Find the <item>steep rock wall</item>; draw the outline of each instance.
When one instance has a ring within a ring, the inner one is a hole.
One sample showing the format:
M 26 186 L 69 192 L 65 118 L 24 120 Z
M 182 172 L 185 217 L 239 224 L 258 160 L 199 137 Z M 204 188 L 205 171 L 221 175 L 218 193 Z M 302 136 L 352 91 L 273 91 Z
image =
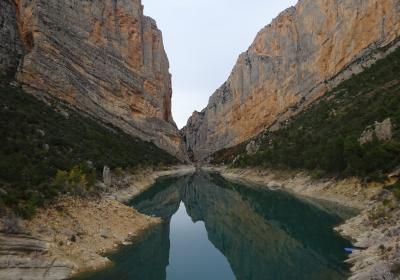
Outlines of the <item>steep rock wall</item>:
M 199 160 L 203 159 L 215 151 L 241 143 L 256 135 L 266 129 L 277 129 L 280 123 L 297 113 L 337 84 L 362 70 L 392 51 L 399 45 L 398 40 L 400 33 L 400 0 L 300 0 L 297 5 L 283 12 L 267 26 L 259 32 L 255 40 L 248 50 L 240 56 L 229 78 L 211 97 L 208 105 L 201 113 L 195 112 L 182 132 L 188 150 L 193 152 L 193 157 Z
M 14 0 L 18 29 L 25 53 L 19 65 L 16 77 L 25 90 L 41 98 L 55 97 L 68 103 L 99 120 L 116 125 L 131 134 L 152 142 L 181 159 L 185 158 L 179 133 L 171 116 L 171 80 L 168 60 L 163 46 L 161 30 L 159 31 L 154 20 L 143 15 L 143 7 L 140 0 L 91 0 L 76 1 L 72 0 Z
M 17 24 L 16 18 L 15 7 L 12 1 L 2 0 L 0 3 L 0 77 L 8 77 L 14 75 L 20 59 L 23 53 L 23 48 L 20 39 Z

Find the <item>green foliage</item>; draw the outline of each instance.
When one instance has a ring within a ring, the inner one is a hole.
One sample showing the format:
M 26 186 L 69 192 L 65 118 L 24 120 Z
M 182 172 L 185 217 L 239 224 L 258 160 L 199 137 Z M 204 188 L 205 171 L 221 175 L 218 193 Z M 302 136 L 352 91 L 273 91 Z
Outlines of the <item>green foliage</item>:
M 119 177 L 123 176 L 124 174 L 124 172 L 122 168 L 118 167 L 115 169 L 114 170 L 114 174 Z
M 213 154 L 213 163 L 229 163 L 233 162 L 237 155 L 242 154 L 245 150 L 245 148 L 248 143 L 249 142 L 245 142 L 231 148 L 223 149 Z
M 259 166 L 323 171 L 327 174 L 339 174 L 343 176 L 356 176 L 378 180 L 382 179 L 383 174 L 400 165 L 400 82 L 398 76 L 400 69 L 400 48 L 386 58 L 379 61 L 370 68 L 344 82 L 301 113 L 294 117 L 282 128 L 276 132 L 262 133 L 255 140 L 262 145 L 255 155 L 247 156 L 243 145 L 217 152 L 213 156 L 215 164 L 229 162 L 238 155 L 242 156 L 235 162 L 234 167 Z M 381 121 L 390 117 L 394 125 L 392 141 L 381 141 L 375 140 L 362 146 L 358 140 L 365 129 L 377 121 Z
M 14 208 L 16 212 L 25 217 L 33 216 L 36 207 L 46 201 L 55 197 L 61 192 L 86 193 L 94 183 L 96 179 L 96 172 L 100 175 L 105 164 L 111 168 L 133 169 L 141 165 L 156 165 L 160 164 L 169 165 L 177 163 L 177 159 L 152 144 L 130 136 L 115 127 L 103 125 L 69 108 L 61 103 L 54 101 L 53 107 L 46 105 L 30 95 L 18 89 L 0 86 L 0 207 L 7 206 Z M 57 113 L 53 108 L 66 112 L 69 115 Z
M 75 166 L 69 171 L 57 171 L 55 178 L 51 182 L 50 186 L 54 188 L 59 192 L 68 193 L 76 195 L 83 195 L 92 190 L 96 177 L 95 169 L 94 172 L 87 173 L 86 171 L 79 166 Z
M 391 191 L 396 199 L 400 201 L 400 181 L 396 182 L 396 183 L 385 187 L 386 189 Z

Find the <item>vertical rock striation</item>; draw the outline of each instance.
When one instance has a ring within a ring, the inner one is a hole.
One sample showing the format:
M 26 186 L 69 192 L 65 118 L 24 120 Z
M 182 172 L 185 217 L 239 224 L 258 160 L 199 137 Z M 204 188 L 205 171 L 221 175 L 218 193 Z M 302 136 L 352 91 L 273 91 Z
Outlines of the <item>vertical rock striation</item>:
M 2 0 L 2 5 L 15 4 L 16 21 L 25 54 L 19 63 L 16 78 L 25 90 L 41 98 L 57 98 L 69 103 L 84 112 L 99 120 L 116 125 L 131 134 L 153 142 L 181 159 L 185 158 L 181 143 L 181 139 L 171 114 L 171 77 L 169 71 L 169 63 L 163 46 L 161 30 L 159 31 L 154 20 L 143 15 L 143 7 L 140 0 L 85 0 L 81 1 L 69 0 L 12 0 Z M 18 41 L 11 32 L 4 41 Z M 5 12 L 9 16 L 13 17 L 11 12 Z M 14 25 L 11 20 L 9 26 Z M 0 37 L 4 33 L 2 28 Z M 0 58 L 4 54 L 2 49 Z
M 378 59 L 393 51 L 399 44 L 400 26 L 400 0 L 300 0 L 297 5 L 283 12 L 267 26 L 259 32 L 250 48 L 240 56 L 229 78 L 212 96 L 207 107 L 200 113 L 195 113 L 189 120 L 187 125 L 182 131 L 188 150 L 193 152 L 195 158 L 201 159 L 220 149 L 236 145 L 256 135 L 267 128 L 276 129 L 282 121 L 299 112 L 330 89 L 353 74 L 358 73 Z
M 15 73 L 20 59 L 23 53 L 23 50 L 19 35 L 17 24 L 15 11 L 15 7 L 12 1 L 2 0 L 0 3 L 0 77 L 7 77 L 11 76 Z

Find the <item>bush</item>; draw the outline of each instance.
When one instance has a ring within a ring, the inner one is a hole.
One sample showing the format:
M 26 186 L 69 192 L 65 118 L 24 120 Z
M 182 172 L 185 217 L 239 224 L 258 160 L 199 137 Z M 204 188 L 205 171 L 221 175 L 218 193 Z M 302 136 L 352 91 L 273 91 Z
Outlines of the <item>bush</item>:
M 24 201 L 20 201 L 18 205 L 15 210 L 15 213 L 22 217 L 26 219 L 30 219 L 36 214 L 37 208 L 37 207 L 41 205 L 39 197 L 37 195 L 33 195 Z
M 118 177 L 120 177 L 124 175 L 124 170 L 122 168 L 118 167 L 114 169 L 114 174 Z
M 75 166 L 69 171 L 57 171 L 56 175 L 51 184 L 60 192 L 69 193 L 75 195 L 85 195 L 92 188 L 93 184 L 89 184 L 88 176 L 79 166 Z

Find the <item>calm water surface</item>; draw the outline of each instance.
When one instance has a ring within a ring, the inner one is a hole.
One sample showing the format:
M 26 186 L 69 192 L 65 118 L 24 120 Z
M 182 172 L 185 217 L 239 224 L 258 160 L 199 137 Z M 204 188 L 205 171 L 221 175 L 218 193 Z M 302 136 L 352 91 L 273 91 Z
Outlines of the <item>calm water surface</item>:
M 172 280 L 235 279 L 302 279 L 313 280 L 346 279 L 348 268 L 343 262 L 346 257 L 343 248 L 351 245 L 334 233 L 332 228 L 344 219 L 321 203 L 311 203 L 284 192 L 260 189 L 226 181 L 216 174 L 198 173 L 184 177 L 161 179 L 152 188 L 130 203 L 142 213 L 162 217 L 165 222 L 143 236 L 139 243 L 124 248 L 109 258 L 115 262 L 115 267 L 90 275 L 83 276 L 79 279 L 104 280 L 114 279 L 151 280 L 168 279 Z

